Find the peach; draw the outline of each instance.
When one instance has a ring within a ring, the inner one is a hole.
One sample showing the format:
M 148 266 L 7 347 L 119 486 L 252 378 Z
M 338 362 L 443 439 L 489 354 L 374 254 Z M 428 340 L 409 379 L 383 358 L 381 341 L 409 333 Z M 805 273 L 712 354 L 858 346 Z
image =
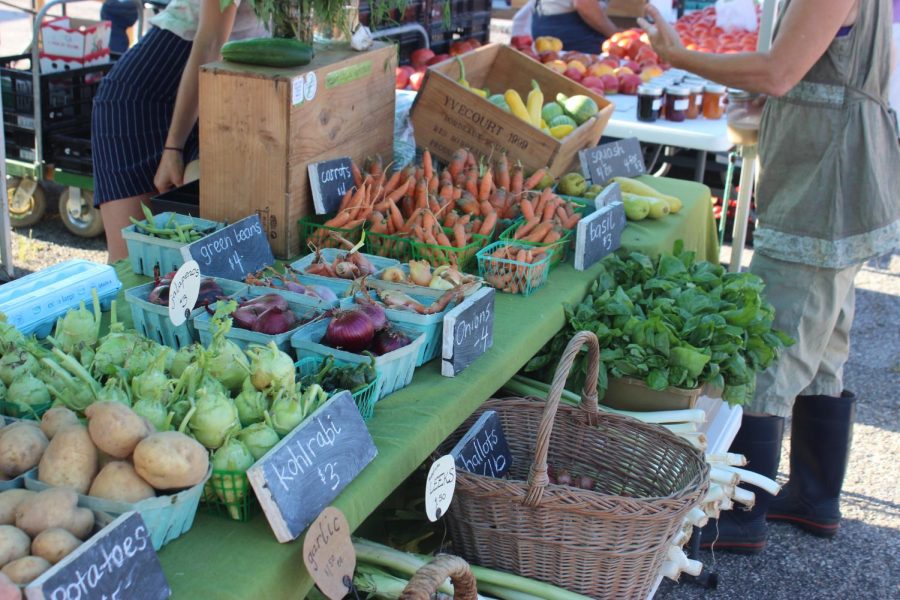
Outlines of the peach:
M 588 69 L 588 74 L 596 77 L 600 77 L 607 74 L 613 74 L 614 68 L 607 63 L 603 62 L 599 62 L 592 65 Z
M 565 62 L 561 60 L 554 60 L 544 64 L 547 65 L 546 66 L 559 73 L 564 73 L 568 68 Z
M 567 64 L 568 69 L 575 69 L 579 71 L 583 76 L 587 71 L 587 67 L 581 62 L 577 60 L 569 60 Z

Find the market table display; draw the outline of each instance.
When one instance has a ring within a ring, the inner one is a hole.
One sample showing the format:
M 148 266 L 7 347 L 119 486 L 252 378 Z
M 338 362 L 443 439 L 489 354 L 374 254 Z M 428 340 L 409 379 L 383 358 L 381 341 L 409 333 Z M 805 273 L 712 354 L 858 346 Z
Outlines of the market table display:
M 554 267 L 548 284 L 530 296 L 498 294 L 496 298 L 493 347 L 458 376 L 449 379 L 440 375 L 440 361 L 433 361 L 418 369 L 410 385 L 382 399 L 367 424 L 379 452 L 377 457 L 332 504 L 342 510 L 354 529 L 485 400 L 499 388 L 564 325 L 563 304 L 580 302 L 597 273 L 599 266 L 577 273 L 569 263 Z M 199 512 L 190 532 L 161 549 L 160 560 L 176 599 L 208 597 L 212 589 L 219 598 L 275 598 L 302 597 L 313 584 L 302 565 L 301 542 L 282 545 L 276 541 L 265 518 L 260 514 L 247 523 L 232 522 Z M 716 258 L 718 254 L 708 188 L 697 183 L 660 178 L 653 180 L 659 191 L 681 197 L 685 208 L 677 215 L 662 221 L 630 223 L 622 237 L 622 247 L 653 255 L 670 252 L 675 239 L 684 239 L 686 249 L 696 251 L 699 258 Z M 130 262 L 120 262 L 116 268 L 125 290 L 149 280 L 133 273 Z M 128 324 L 131 318 L 120 309 L 121 320 Z

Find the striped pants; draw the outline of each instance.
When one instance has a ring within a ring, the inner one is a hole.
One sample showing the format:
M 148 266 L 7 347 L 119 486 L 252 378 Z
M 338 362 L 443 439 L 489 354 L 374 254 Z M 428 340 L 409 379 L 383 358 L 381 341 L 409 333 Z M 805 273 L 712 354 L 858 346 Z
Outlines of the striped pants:
M 185 40 L 166 30 L 153 27 L 140 42 L 124 54 L 102 81 L 93 105 L 91 131 L 95 206 L 113 200 L 136 196 L 155 191 L 153 182 L 170 124 L 179 83 L 193 43 Z M 195 159 L 198 153 L 198 134 L 196 124 L 185 145 L 185 162 Z

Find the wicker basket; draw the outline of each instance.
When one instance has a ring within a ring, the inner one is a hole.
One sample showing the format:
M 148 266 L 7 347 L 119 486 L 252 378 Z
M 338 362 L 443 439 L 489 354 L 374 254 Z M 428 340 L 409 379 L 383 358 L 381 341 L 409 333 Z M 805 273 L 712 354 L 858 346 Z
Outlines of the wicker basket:
M 478 598 L 475 578 L 467 562 L 461 558 L 450 555 L 439 555 L 418 570 L 401 593 L 400 600 L 431 600 L 444 581 L 449 577 L 454 588 L 454 600 L 474 600 Z
M 671 540 L 679 529 L 684 515 L 701 501 L 708 488 L 708 468 L 701 453 L 665 429 L 622 416 L 598 413 L 596 383 L 600 366 L 598 342 L 593 332 L 578 332 L 569 343 L 558 366 L 547 402 L 532 398 L 489 399 L 439 450 L 446 454 L 485 410 L 497 411 L 513 458 L 508 479 L 499 479 L 458 471 L 454 501 L 447 515 L 455 549 L 471 563 L 516 573 L 598 599 L 646 599 L 654 584 Z M 589 346 L 589 371 L 580 408 L 560 404 L 560 396 L 575 357 L 584 343 Z M 596 479 L 594 491 L 548 483 L 548 460 L 554 467 Z

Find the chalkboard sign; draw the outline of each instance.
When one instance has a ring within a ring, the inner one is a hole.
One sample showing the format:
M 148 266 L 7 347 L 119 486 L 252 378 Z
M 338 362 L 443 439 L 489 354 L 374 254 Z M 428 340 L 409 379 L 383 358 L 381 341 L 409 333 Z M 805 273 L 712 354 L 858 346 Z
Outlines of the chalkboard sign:
M 247 275 L 258 271 L 273 264 L 275 260 L 258 214 L 254 214 L 209 235 L 198 241 L 183 247 L 181 251 L 185 261 L 194 260 L 198 262 L 202 275 L 210 277 L 219 277 L 232 280 L 243 281 Z
M 622 202 L 615 202 L 583 218 L 578 223 L 576 234 L 576 242 L 574 264 L 576 270 L 585 270 L 598 261 L 619 248 L 621 241 L 621 234 L 627 222 Z
M 616 202 L 622 202 L 621 186 L 617 183 L 614 182 L 606 186 L 601 193 L 596 196 L 594 201 L 595 205 L 595 210 L 599 210 L 607 206 Z
M 452 377 L 463 371 L 467 366 L 492 347 L 493 338 L 494 304 L 495 292 L 493 288 L 486 287 L 479 290 L 445 315 L 443 326 L 442 357 L 441 373 L 445 376 Z
M 354 181 L 352 173 L 352 161 L 348 156 L 316 163 L 309 163 L 308 169 L 314 206 L 316 214 L 326 214 L 336 212 L 342 199 L 346 192 L 354 187 Z
M 462 439 L 456 445 L 450 453 L 454 458 L 457 468 L 474 474 L 491 477 L 502 478 L 510 469 L 512 462 L 512 457 L 500 422 L 496 412 L 492 410 L 484 412 Z
M 248 477 L 278 542 L 288 542 L 298 537 L 319 514 L 376 456 L 377 450 L 349 392 L 342 391 L 329 400 L 282 440 L 248 470 Z
M 612 177 L 633 177 L 647 173 L 640 144 L 637 138 L 627 138 L 580 151 L 579 156 L 584 177 L 594 184 L 605 185 Z
M 133 511 L 120 516 L 27 586 L 25 594 L 29 600 L 160 600 L 170 597 L 171 591 L 152 544 L 150 534 L 140 515 Z

